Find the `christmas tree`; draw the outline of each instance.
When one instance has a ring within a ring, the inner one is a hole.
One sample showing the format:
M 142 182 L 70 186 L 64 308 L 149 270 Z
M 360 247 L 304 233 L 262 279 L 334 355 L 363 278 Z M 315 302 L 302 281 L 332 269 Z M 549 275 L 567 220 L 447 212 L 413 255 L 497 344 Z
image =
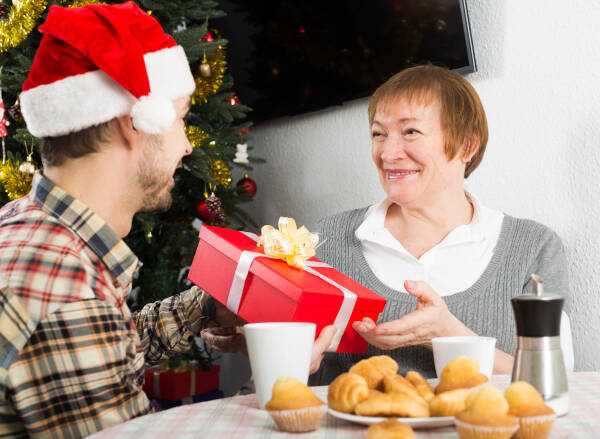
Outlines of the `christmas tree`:
M 191 263 L 196 247 L 199 225 L 203 223 L 245 229 L 256 225 L 239 204 L 250 202 L 256 191 L 255 183 L 245 175 L 236 186 L 235 182 L 243 173 L 251 170 L 250 163 L 262 162 L 259 158 L 248 157 L 248 132 L 251 122 L 245 120 L 249 108 L 241 104 L 232 89 L 233 80 L 226 72 L 226 40 L 212 25 L 212 20 L 224 17 L 216 2 L 209 0 L 176 0 L 172 1 L 138 0 L 138 5 L 156 18 L 185 50 L 196 81 L 196 89 L 192 97 L 192 107 L 187 120 L 186 132 L 193 147 L 193 153 L 183 159 L 183 168 L 177 172 L 172 205 L 168 212 L 136 214 L 131 231 L 125 241 L 144 264 L 135 283 L 133 307 L 164 298 L 187 288 L 185 267 Z M 10 4 L 0 3 L 0 79 L 2 95 L 0 101 L 0 139 L 3 154 L 0 166 L 0 206 L 27 194 L 33 174 L 40 165 L 37 149 L 37 141 L 27 130 L 20 111 L 18 98 L 42 35 L 35 28 L 44 21 L 49 7 L 54 4 L 66 7 L 76 7 L 99 1 L 80 0 L 70 1 L 19 0 Z M 234 179 L 234 172 L 240 175 Z M 102 3 L 121 3 L 108 1 Z

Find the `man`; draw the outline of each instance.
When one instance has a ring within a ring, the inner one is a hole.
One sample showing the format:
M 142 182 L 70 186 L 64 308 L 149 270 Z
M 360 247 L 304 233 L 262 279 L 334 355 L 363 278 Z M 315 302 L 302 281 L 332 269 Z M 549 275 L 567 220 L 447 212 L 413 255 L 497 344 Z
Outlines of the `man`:
M 21 96 L 22 111 L 30 132 L 39 138 L 44 172 L 35 175 L 30 194 L 0 209 L 0 437 L 82 437 L 153 410 L 142 389 L 145 359 L 155 360 L 189 348 L 189 340 L 212 321 L 233 321 L 222 306 L 210 315 L 206 312 L 211 300 L 197 287 L 146 307 L 132 317 L 125 301 L 140 263 L 121 238 L 128 234 L 135 212 L 169 209 L 174 181 L 172 176 L 191 147 L 184 133 L 184 121 L 195 85 L 184 52 L 154 19 L 131 2 L 120 5 L 90 5 L 79 8 L 51 7 L 46 23 L 39 27 L 43 37 Z M 313 359 L 317 365 L 333 335 L 330 328 L 317 339 Z

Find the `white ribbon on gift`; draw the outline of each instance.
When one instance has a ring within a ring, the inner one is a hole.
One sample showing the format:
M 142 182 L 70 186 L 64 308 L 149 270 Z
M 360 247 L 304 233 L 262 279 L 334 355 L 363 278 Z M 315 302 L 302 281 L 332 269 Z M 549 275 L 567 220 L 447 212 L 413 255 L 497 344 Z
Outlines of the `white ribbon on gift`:
M 307 261 L 304 270 L 322 279 L 342 292 L 344 296 L 343 301 L 337 314 L 333 324 L 336 327 L 337 331 L 327 351 L 332 352 L 336 352 L 344 332 L 348 324 L 357 300 L 357 295 L 316 270 L 313 268 L 334 268 L 323 262 Z M 247 251 L 242 251 L 231 285 L 226 306 L 230 310 L 237 315 L 243 293 L 244 285 L 247 278 L 250 267 L 256 257 L 263 257 L 272 258 L 262 253 Z M 242 232 L 257 243 L 259 239 L 258 235 L 248 232 Z

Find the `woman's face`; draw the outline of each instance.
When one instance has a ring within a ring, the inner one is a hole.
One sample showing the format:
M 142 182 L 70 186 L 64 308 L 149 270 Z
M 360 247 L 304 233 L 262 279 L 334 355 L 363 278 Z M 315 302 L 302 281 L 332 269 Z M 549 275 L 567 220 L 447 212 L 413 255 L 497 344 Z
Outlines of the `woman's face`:
M 372 158 L 378 170 L 381 184 L 390 200 L 398 205 L 420 205 L 435 201 L 436 197 L 443 196 L 445 192 L 462 186 L 465 164 L 459 154 L 449 162 L 444 151 L 444 140 L 440 119 L 440 105 L 435 99 L 429 104 L 410 102 L 403 97 L 378 104 L 371 129 L 372 147 Z

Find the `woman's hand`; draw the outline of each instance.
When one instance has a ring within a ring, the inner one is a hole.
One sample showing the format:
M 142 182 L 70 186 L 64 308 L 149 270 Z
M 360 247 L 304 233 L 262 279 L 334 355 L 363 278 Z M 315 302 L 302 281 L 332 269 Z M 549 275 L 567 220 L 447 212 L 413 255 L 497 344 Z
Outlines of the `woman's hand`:
M 398 319 L 377 325 L 369 318 L 354 322 L 353 327 L 368 343 L 385 350 L 390 350 L 406 346 L 419 345 L 431 347 L 431 338 L 444 336 L 477 335 L 471 331 L 449 311 L 444 301 L 427 283 L 419 281 L 405 281 L 404 285 L 408 293 L 416 297 L 418 301 L 414 311 Z

